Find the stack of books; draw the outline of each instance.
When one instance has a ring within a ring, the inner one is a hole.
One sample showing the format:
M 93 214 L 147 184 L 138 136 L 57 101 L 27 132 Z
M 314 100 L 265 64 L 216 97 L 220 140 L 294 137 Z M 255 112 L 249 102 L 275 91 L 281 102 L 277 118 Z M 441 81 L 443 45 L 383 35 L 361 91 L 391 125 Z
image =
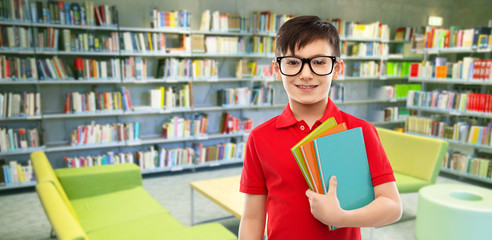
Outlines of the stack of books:
M 328 192 L 329 181 L 332 175 L 337 177 L 337 196 L 339 200 L 341 208 L 348 210 L 356 209 L 365 206 L 374 200 L 374 193 L 362 131 L 361 127 L 348 130 L 345 123 L 336 124 L 335 118 L 331 117 L 324 122 L 290 149 L 310 189 L 320 194 L 324 194 Z M 330 226 L 331 231 L 337 228 Z

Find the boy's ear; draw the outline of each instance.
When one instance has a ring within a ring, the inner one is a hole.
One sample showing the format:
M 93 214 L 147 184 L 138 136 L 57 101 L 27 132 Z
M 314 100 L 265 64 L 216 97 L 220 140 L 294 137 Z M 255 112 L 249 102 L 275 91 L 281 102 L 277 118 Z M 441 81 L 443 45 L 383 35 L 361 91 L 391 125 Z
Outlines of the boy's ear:
M 334 67 L 334 71 L 333 69 L 334 74 L 333 76 L 333 80 L 336 80 L 342 77 L 344 73 L 344 62 L 345 61 L 341 60 L 339 62 L 338 61 Z
M 272 62 L 272 66 L 274 73 L 273 71 L 276 80 L 281 81 L 282 81 L 280 70 L 277 62 L 273 61 Z

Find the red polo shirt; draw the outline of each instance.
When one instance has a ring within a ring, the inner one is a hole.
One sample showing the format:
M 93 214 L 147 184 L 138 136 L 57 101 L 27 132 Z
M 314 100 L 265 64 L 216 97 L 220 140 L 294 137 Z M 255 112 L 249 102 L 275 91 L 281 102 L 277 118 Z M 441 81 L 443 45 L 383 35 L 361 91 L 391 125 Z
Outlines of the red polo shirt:
M 345 122 L 348 129 L 362 127 L 373 186 L 394 180 L 393 172 L 379 139 L 375 127 L 371 124 L 339 110 L 332 101 L 328 100 L 327 108 L 322 118 L 315 123 L 311 130 L 303 120 L 297 122 L 288 104 L 281 114 L 258 126 L 250 133 L 247 143 L 247 147 L 241 179 L 240 191 L 247 194 L 267 194 L 266 208 L 268 216 L 267 230 L 268 240 L 287 239 L 348 239 L 352 240 L 361 238 L 360 233 L 360 228 L 341 228 L 334 231 L 329 231 L 326 225 L 314 218 L 310 211 L 308 199 L 304 192 L 309 188 L 294 158 L 289 149 L 329 117 L 334 117 L 337 123 Z

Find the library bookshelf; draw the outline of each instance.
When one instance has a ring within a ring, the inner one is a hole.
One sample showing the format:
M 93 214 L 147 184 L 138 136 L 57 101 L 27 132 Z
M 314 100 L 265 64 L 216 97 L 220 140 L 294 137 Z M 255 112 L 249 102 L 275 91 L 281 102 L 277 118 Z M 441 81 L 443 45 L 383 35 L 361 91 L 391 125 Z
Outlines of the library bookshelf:
M 486 70 L 492 66 L 486 64 L 491 60 L 492 47 L 488 44 L 476 42 L 472 32 L 480 28 L 463 29 L 453 26 L 449 29 L 436 29 L 428 28 L 425 34 L 429 34 L 433 31 L 451 31 L 451 37 L 445 36 L 426 41 L 424 45 L 414 52 L 424 53 L 424 62 L 420 65 L 415 67 L 414 72 L 410 74 L 409 82 L 417 82 L 422 84 L 422 91 L 410 94 L 408 98 L 407 107 L 418 112 L 417 120 L 422 120 L 424 125 L 420 124 L 414 125 L 418 128 L 412 130 L 408 129 L 412 123 L 406 123 L 406 129 L 415 134 L 429 136 L 445 140 L 450 143 L 450 150 L 442 165 L 441 171 L 459 177 L 492 184 L 492 177 L 490 171 L 490 167 L 492 151 L 492 144 L 490 140 L 490 133 L 492 114 L 492 99 L 490 95 L 492 91 L 492 80 Z M 444 46 L 439 43 L 440 39 L 451 38 L 449 44 Z M 443 68 L 451 72 L 441 74 L 438 68 Z M 466 37 L 462 34 L 464 30 L 472 33 Z M 422 127 L 427 124 L 430 128 L 423 131 Z M 416 100 L 418 98 L 428 98 L 429 101 Z
M 164 149 L 181 151 L 199 145 L 204 147 L 231 143 L 241 144 L 247 137 L 247 131 L 241 128 L 232 132 L 223 133 L 220 126 L 222 114 L 229 113 L 242 121 L 253 117 L 256 125 L 267 117 L 278 115 L 288 102 L 279 80 L 275 81 L 271 73 L 260 73 L 237 72 L 238 61 L 242 64 L 253 64 L 266 70 L 274 57 L 273 50 L 276 30 L 265 31 L 258 29 L 246 31 L 235 31 L 193 30 L 191 26 L 154 28 L 124 27 L 116 23 L 99 25 L 80 25 L 26 21 L 3 18 L 0 24 L 2 28 L 23 29 L 23 34 L 31 35 L 32 43 L 27 46 L 1 46 L 0 53 L 5 59 L 34 60 L 28 64 L 29 74 L 0 78 L 0 87 L 3 92 L 21 93 L 25 91 L 39 93 L 38 112 L 0 117 L 0 128 L 21 129 L 37 129 L 39 137 L 38 146 L 0 151 L 0 158 L 9 161 L 15 160 L 22 165 L 27 164 L 30 153 L 39 150 L 46 152 L 54 168 L 66 167 L 69 163 L 63 159 L 91 155 L 123 154 L 155 151 L 159 154 Z M 347 85 L 347 94 L 336 100 L 338 106 L 356 109 L 360 107 L 370 115 L 368 108 L 377 109 L 390 105 L 402 105 L 406 100 L 371 95 L 367 89 L 381 87 L 380 83 L 407 80 L 401 77 L 387 76 L 376 71 L 374 75 L 364 76 L 347 74 L 339 82 Z M 81 126 L 95 124 L 121 124 L 139 122 L 140 128 L 136 138 L 83 144 L 72 144 L 74 131 Z M 206 134 L 182 137 L 165 138 L 161 136 L 161 125 L 171 118 L 178 116 L 190 120 L 197 115 L 208 116 L 209 125 Z M 67 96 L 76 92 L 113 93 L 115 103 L 113 108 L 103 108 L 86 111 L 76 111 L 67 105 Z M 275 94 L 262 103 L 234 104 L 222 103 L 217 98 L 218 90 L 244 88 L 253 90 L 272 88 Z M 234 157 L 203 162 L 195 161 L 142 167 L 142 174 L 180 171 L 242 163 L 242 158 Z M 171 89 L 178 91 L 187 88 L 188 103 L 171 106 L 152 107 L 151 91 L 158 88 Z M 389 59 L 385 52 L 368 56 L 342 56 L 344 60 L 351 63 L 373 61 L 381 64 Z M 388 41 L 382 38 L 341 37 L 346 42 L 379 44 L 382 49 Z M 231 51 L 210 46 L 221 41 L 232 41 L 242 48 Z M 20 183 L 10 183 L 0 186 L 0 190 L 35 186 L 34 180 Z M 396 119 L 385 121 L 380 118 L 369 119 L 377 126 L 402 125 L 403 121 Z M 53 34 L 59 38 L 41 43 L 35 38 L 40 34 Z M 188 72 L 200 65 L 201 72 L 183 74 L 180 64 L 188 64 Z M 67 68 L 63 71 L 42 69 L 60 64 Z M 177 68 L 166 73 L 162 68 L 165 63 Z M 136 38 L 140 38 L 140 46 L 131 43 Z M 91 65 L 101 71 L 95 74 Z M 103 46 L 94 45 L 95 38 Z M 366 94 L 356 94 L 361 90 Z M 67 36 L 72 39 L 65 42 Z

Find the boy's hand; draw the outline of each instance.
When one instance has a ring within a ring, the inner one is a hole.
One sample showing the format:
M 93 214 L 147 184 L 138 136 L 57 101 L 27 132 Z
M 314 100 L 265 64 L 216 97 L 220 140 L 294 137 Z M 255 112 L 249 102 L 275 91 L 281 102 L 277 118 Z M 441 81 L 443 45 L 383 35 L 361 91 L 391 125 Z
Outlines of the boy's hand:
M 311 212 L 316 219 L 327 225 L 338 227 L 343 227 L 343 218 L 346 213 L 340 206 L 336 191 L 337 189 L 337 181 L 335 176 L 331 176 L 329 183 L 329 187 L 328 191 L 325 195 L 316 193 L 309 189 L 306 192 L 307 197 L 308 197 L 311 209 Z

